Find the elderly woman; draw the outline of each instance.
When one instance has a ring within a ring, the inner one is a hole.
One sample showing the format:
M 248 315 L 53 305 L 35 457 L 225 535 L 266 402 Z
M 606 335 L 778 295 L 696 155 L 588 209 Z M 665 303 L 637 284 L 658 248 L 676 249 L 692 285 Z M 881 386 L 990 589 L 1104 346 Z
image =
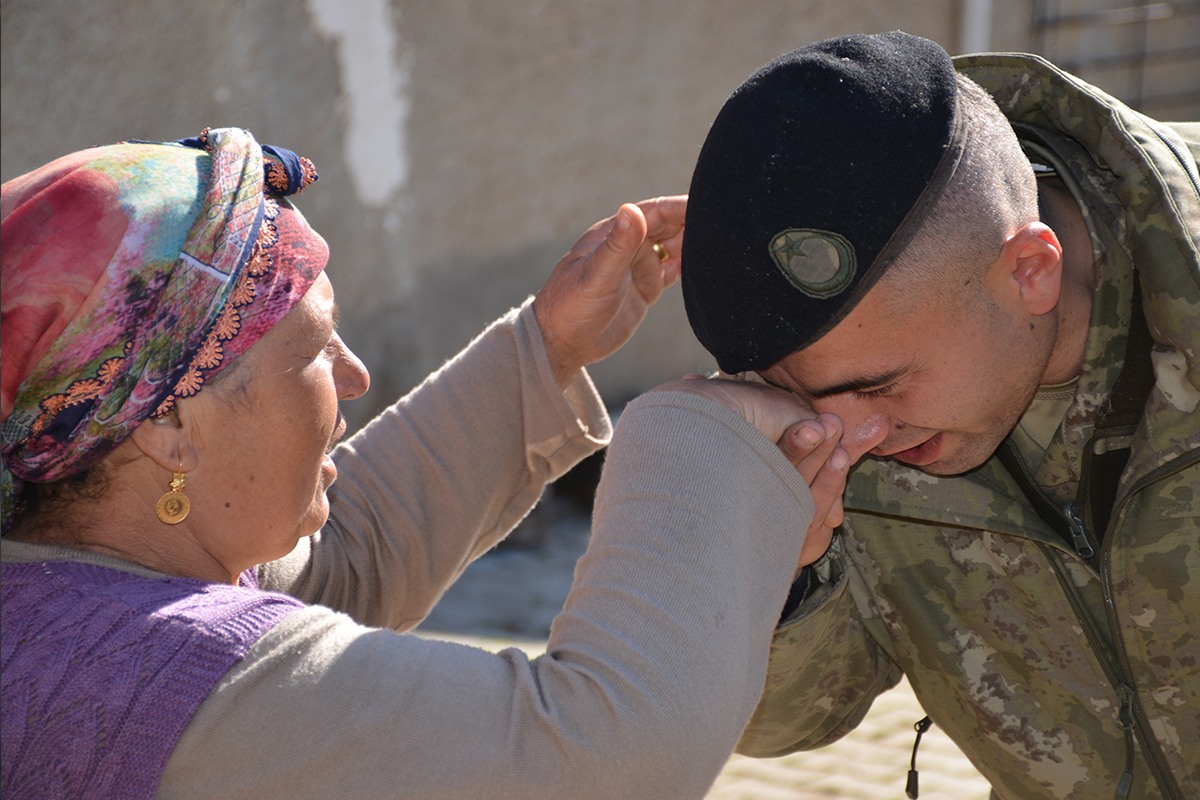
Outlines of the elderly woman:
M 325 244 L 286 199 L 316 178 L 310 162 L 224 128 L 175 144 L 128 143 L 78 152 L 3 185 L 2 202 L 3 624 L 2 773 L 4 797 L 701 797 L 737 740 L 761 690 L 768 644 L 811 521 L 834 522 L 846 460 L 836 424 L 765 388 L 692 379 L 635 401 L 622 420 L 598 497 L 593 539 L 544 656 L 531 661 L 514 649 L 498 654 L 406 635 L 470 561 L 494 545 L 534 505 L 544 485 L 609 440 L 609 420 L 582 367 L 618 349 L 678 270 L 683 198 L 628 205 L 584 234 L 535 299 L 498 320 L 455 359 L 345 443 L 338 404 L 368 390 L 368 372 L 339 337 Z M 750 541 L 723 535 L 749 506 L 770 508 L 774 523 Z M 726 454 L 721 470 L 696 461 L 698 443 Z

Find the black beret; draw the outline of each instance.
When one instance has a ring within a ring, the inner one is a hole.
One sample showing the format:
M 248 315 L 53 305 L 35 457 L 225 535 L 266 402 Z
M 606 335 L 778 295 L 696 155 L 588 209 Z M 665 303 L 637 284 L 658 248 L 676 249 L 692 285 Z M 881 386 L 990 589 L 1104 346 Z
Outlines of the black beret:
M 726 373 L 762 369 L 818 340 L 849 313 L 906 245 L 955 170 L 962 153 L 962 127 L 958 119 L 956 75 L 947 52 L 934 42 L 900 32 L 827 39 L 780 56 L 755 73 L 729 97 L 713 124 L 700 153 L 691 183 L 682 256 L 682 286 L 688 317 L 696 335 Z

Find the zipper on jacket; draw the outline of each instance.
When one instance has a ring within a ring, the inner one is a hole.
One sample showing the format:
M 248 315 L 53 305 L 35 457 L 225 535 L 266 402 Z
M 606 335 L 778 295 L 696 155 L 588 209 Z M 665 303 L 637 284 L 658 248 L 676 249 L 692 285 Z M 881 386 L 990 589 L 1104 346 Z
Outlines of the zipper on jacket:
M 1088 536 L 1086 527 L 1078 514 L 1075 503 L 1071 503 L 1065 510 L 1064 514 L 1071 537 L 1071 543 L 1077 555 L 1086 560 L 1090 560 L 1095 554 L 1095 550 Z
M 1152 124 L 1151 127 L 1160 140 L 1164 143 L 1180 163 L 1189 177 L 1193 188 L 1196 192 L 1198 199 L 1200 199 L 1200 177 L 1197 173 L 1196 167 L 1180 152 L 1175 143 L 1168 138 L 1160 129 L 1157 124 Z
M 1054 570 L 1059 583 L 1083 628 L 1087 639 L 1119 697 L 1124 698 L 1123 692 L 1129 692 L 1129 717 L 1132 723 L 1127 731 L 1119 721 L 1126 743 L 1127 767 L 1118 784 L 1118 798 L 1127 796 L 1132 779 L 1133 737 L 1134 731 L 1142 743 L 1148 763 L 1165 795 L 1173 800 L 1182 800 L 1182 794 L 1126 676 L 1131 673 L 1115 606 L 1111 576 L 1112 531 L 1120 513 L 1137 492 L 1186 468 L 1200 457 L 1200 450 L 1192 450 L 1144 476 L 1132 486 L 1110 516 L 1101 549 L 1102 557 L 1099 570 L 1106 617 L 1112 635 L 1116 658 L 1114 663 L 1077 594 L 1074 586 L 1064 573 L 1049 544 L 1038 543 Z M 1058 507 L 1033 481 L 1026 462 L 1014 445 L 1007 441 L 1001 446 L 1007 450 L 1019 469 L 1013 476 L 1034 503 L 1041 503 L 1043 510 Z M 1088 530 L 1071 504 L 1063 516 L 1071 535 L 1070 544 L 1080 558 L 1084 552 L 1096 553 Z M 1084 449 L 1083 471 L 1087 473 L 1093 441 L 1089 440 Z
M 1200 176 L 1195 165 L 1181 152 L 1177 146 L 1159 127 L 1160 123 L 1151 123 L 1150 127 L 1161 141 L 1166 145 L 1179 162 L 1188 176 L 1198 201 L 1200 201 Z M 1195 279 L 1200 283 L 1200 266 L 1198 264 Z
M 1126 752 L 1126 761 L 1125 770 L 1120 777 L 1115 794 L 1119 798 L 1127 797 L 1132 784 L 1134 760 L 1134 737 L 1133 730 L 1135 726 L 1133 706 L 1134 696 L 1133 689 L 1123 684 L 1118 690 L 1121 698 L 1117 725 L 1124 733 Z
M 1136 693 L 1127 685 L 1130 695 L 1130 708 L 1136 731 L 1146 753 L 1146 758 L 1165 795 L 1172 800 L 1183 800 L 1183 795 L 1162 751 L 1159 743 L 1139 702 Z M 1152 484 L 1175 475 L 1200 461 L 1200 449 L 1193 449 L 1152 471 L 1136 481 L 1114 509 L 1106 533 L 1106 538 L 1111 534 L 1122 512 L 1136 494 Z M 1111 572 L 1112 547 L 1110 542 L 1108 547 L 1102 547 L 1100 576 L 1108 623 L 1113 633 L 1113 641 L 1121 669 L 1127 676 L 1131 673 L 1125 642 L 1120 630 L 1113 592 Z
M 1010 439 L 1006 439 L 997 453 L 1005 467 L 1009 467 L 1009 460 L 1015 464 L 1016 470 L 1009 469 L 1020 488 L 1029 500 L 1033 502 L 1039 517 L 1058 532 L 1077 556 L 1090 563 L 1090 559 L 1095 555 L 1095 546 L 1084 523 L 1077 513 L 1073 503 L 1065 509 L 1060 506 L 1034 482 L 1032 472 L 1020 451 Z
M 1064 572 L 1052 546 L 1041 542 L 1037 543 L 1050 564 L 1060 585 L 1084 631 L 1085 636 L 1119 698 L 1118 728 L 1122 730 L 1126 745 L 1126 768 L 1118 783 L 1116 798 L 1126 797 L 1132 782 L 1134 734 L 1141 743 L 1151 770 L 1164 795 L 1171 800 L 1183 800 L 1183 796 L 1133 688 L 1126 677 L 1131 671 L 1114 601 L 1111 572 L 1112 538 L 1115 526 L 1123 510 L 1137 493 L 1154 483 L 1172 476 L 1200 461 L 1200 448 L 1187 452 L 1137 480 L 1113 510 L 1101 550 L 1100 578 L 1106 618 L 1112 635 L 1117 661 L 1113 661 L 1103 644 L 1074 587 Z
M 1039 542 L 1038 546 L 1050 564 L 1058 582 L 1084 632 L 1085 636 L 1119 699 L 1119 709 L 1117 727 L 1122 731 L 1126 749 L 1126 767 L 1118 782 L 1114 797 L 1119 798 L 1127 797 L 1133 778 L 1132 770 L 1134 762 L 1134 739 L 1133 735 L 1134 721 L 1133 692 L 1128 686 L 1118 663 L 1114 663 L 1103 643 L 1092 621 L 1077 594 L 1076 588 L 1065 574 L 1056 554 L 1050 545 Z

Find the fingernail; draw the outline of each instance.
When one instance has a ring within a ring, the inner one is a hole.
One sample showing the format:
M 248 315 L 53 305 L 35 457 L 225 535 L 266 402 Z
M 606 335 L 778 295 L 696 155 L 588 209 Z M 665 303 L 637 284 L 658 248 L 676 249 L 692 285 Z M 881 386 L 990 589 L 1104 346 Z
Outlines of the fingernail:
M 627 212 L 622 210 L 618 212 L 616 219 L 616 228 L 619 230 L 624 231 L 629 229 L 632 223 L 631 219 Z
M 797 430 L 796 437 L 797 443 L 804 448 L 810 448 L 815 446 L 823 440 L 823 434 L 808 426 L 802 426 Z
M 829 457 L 829 463 L 832 469 L 838 472 L 844 471 L 848 465 L 849 461 L 849 453 L 840 447 Z

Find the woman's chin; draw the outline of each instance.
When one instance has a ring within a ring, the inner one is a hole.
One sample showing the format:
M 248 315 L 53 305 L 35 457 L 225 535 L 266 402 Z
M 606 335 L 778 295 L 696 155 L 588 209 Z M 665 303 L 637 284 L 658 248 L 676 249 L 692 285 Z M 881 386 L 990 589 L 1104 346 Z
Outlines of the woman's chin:
M 310 513 L 307 516 L 300 532 L 300 538 L 310 536 L 316 533 L 327 523 L 329 515 L 328 485 L 316 494 Z M 336 469 L 333 476 L 336 477 Z

